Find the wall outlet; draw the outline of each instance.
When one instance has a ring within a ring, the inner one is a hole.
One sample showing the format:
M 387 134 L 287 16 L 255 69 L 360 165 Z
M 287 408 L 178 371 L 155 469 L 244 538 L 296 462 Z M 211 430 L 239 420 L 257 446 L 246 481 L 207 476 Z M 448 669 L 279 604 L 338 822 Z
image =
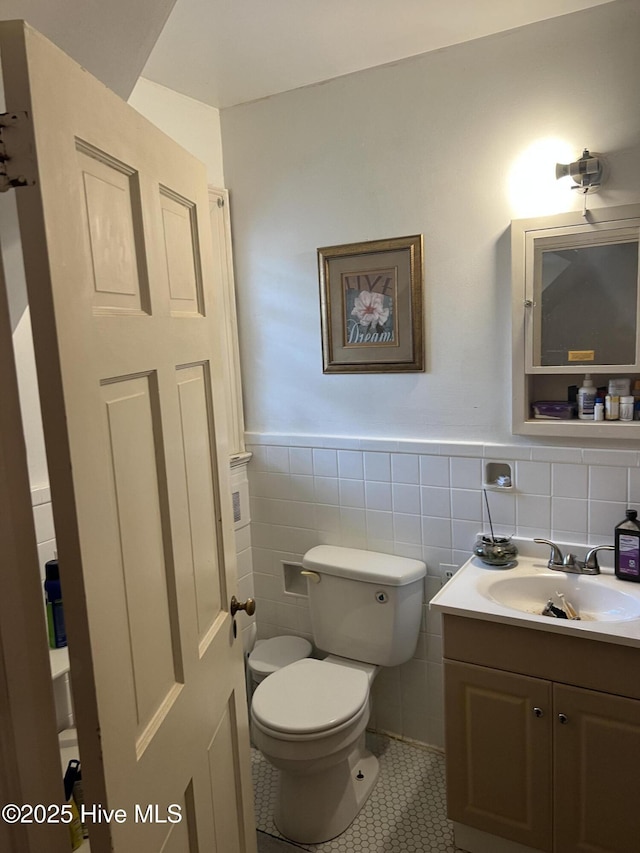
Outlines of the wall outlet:
M 441 583 L 443 587 L 453 576 L 459 567 L 457 565 L 453 564 L 440 563 L 439 566 L 441 578 Z

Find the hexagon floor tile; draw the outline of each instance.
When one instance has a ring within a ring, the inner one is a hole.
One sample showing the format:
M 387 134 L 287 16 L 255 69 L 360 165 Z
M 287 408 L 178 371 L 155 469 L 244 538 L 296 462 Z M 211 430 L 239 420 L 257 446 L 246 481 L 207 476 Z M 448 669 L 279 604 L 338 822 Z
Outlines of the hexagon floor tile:
M 456 853 L 451 824 L 446 817 L 444 756 L 438 751 L 369 733 L 367 737 L 367 747 L 380 759 L 380 773 L 377 783 L 368 800 L 350 827 L 335 839 L 319 844 L 296 844 L 298 848 L 316 853 Z M 258 830 L 278 838 L 282 837 L 273 823 L 272 816 L 277 784 L 277 771 L 266 761 L 258 750 L 252 748 L 252 764 L 255 798 L 256 825 Z

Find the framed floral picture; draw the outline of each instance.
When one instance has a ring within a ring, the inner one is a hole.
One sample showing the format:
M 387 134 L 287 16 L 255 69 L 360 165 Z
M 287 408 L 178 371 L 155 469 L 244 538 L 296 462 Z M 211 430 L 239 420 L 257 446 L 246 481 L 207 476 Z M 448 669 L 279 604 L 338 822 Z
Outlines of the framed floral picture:
M 423 280 L 422 235 L 318 248 L 322 331 L 323 373 L 400 372 L 418 372 L 424 370 L 423 316 L 422 290 Z

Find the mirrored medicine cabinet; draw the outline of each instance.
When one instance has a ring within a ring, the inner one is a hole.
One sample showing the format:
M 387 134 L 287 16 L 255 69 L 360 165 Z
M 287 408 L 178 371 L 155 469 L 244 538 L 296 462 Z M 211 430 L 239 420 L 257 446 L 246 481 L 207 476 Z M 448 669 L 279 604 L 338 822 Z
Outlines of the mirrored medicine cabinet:
M 531 405 L 541 401 L 568 401 L 570 387 L 582 385 L 585 373 L 590 373 L 596 387 L 607 385 L 609 378 L 629 377 L 633 388 L 635 380 L 640 380 L 640 295 L 639 272 L 640 242 L 640 204 L 590 210 L 586 216 L 579 212 L 511 222 L 512 262 L 513 412 L 512 431 L 517 434 L 548 436 L 622 438 L 640 438 L 640 421 L 592 421 L 566 417 L 536 418 Z

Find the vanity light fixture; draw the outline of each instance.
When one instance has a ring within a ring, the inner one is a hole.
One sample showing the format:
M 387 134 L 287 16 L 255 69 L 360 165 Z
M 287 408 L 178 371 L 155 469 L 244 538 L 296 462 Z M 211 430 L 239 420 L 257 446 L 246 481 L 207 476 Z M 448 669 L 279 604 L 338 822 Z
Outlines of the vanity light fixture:
M 586 202 L 586 195 L 591 192 L 596 192 L 603 182 L 603 161 L 601 155 L 591 153 L 585 147 L 581 157 L 577 160 L 568 164 L 556 163 L 556 180 L 565 177 L 571 177 L 575 184 L 571 188 L 583 192 L 584 200 L 583 216 L 587 217 Z

